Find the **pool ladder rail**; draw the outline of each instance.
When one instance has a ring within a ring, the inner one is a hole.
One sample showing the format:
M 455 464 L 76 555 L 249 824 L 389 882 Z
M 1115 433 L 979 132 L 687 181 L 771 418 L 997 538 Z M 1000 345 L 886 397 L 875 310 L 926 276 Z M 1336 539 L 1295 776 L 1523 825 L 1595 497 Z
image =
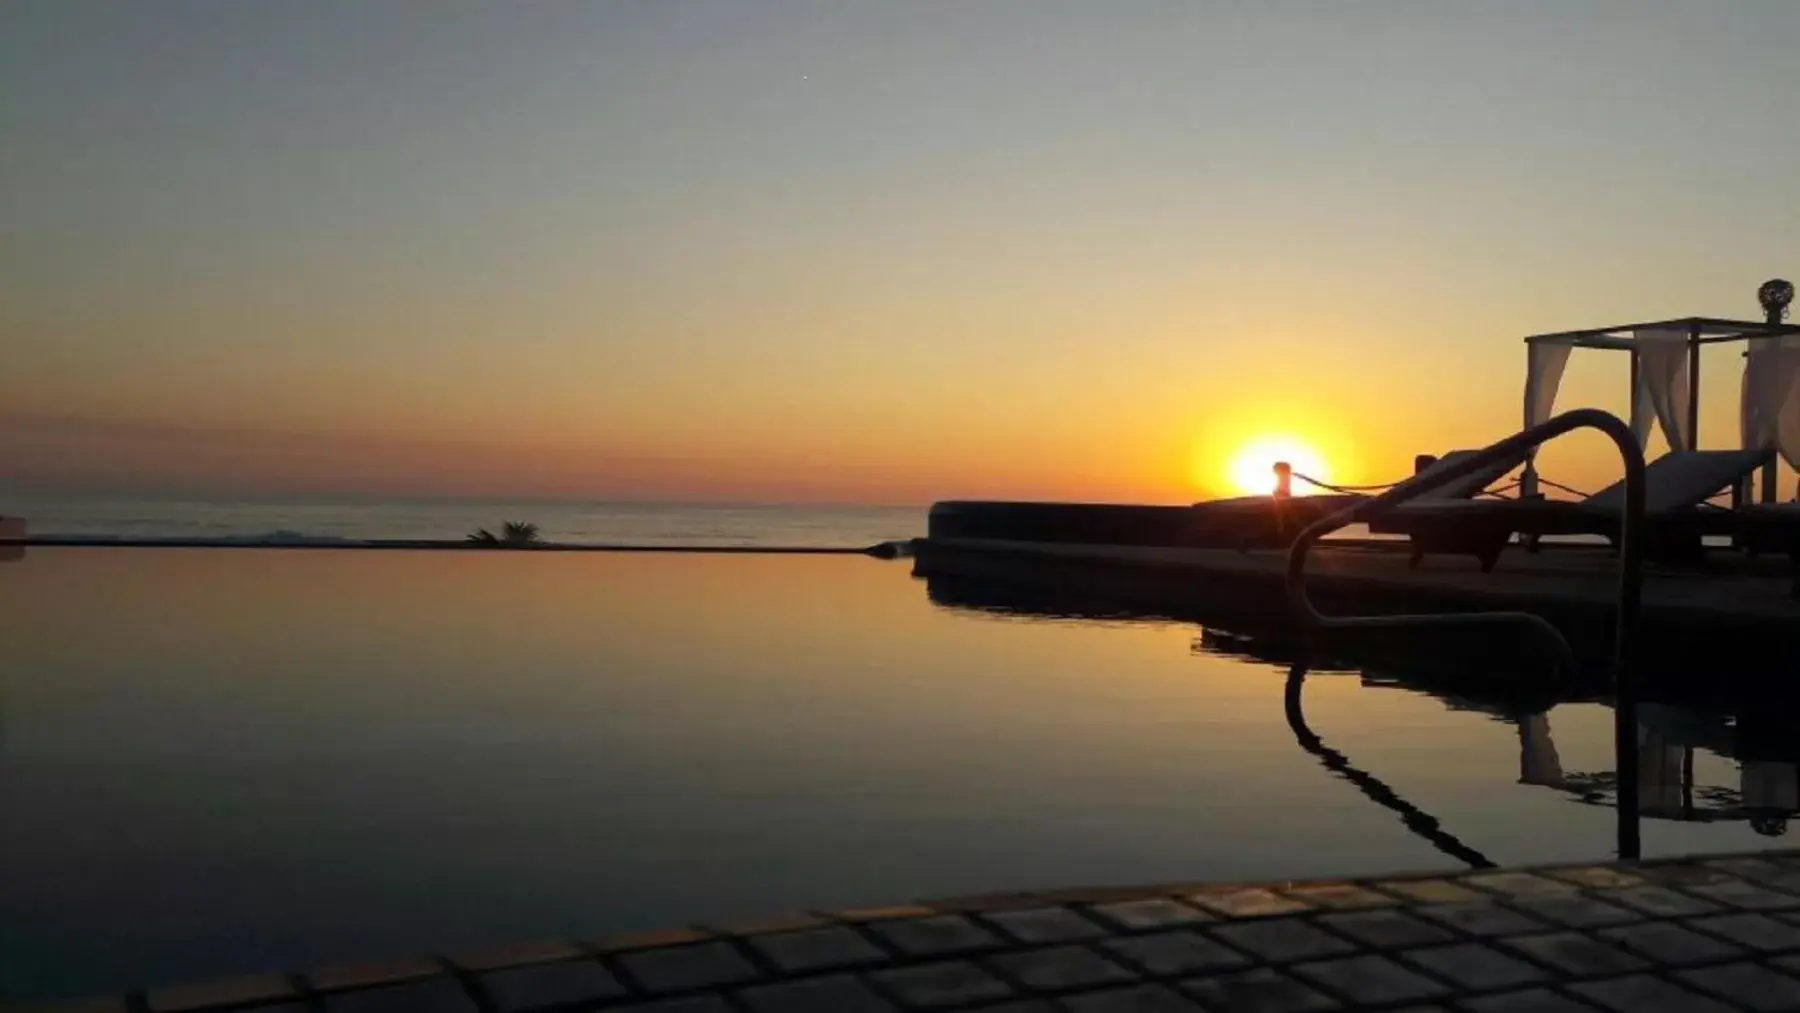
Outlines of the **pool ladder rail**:
M 1579 428 L 1596 429 L 1607 435 L 1618 449 L 1625 467 L 1624 509 L 1619 536 L 1619 588 L 1611 671 L 1615 702 L 1615 749 L 1618 778 L 1618 855 L 1627 861 L 1640 857 L 1636 688 L 1631 670 L 1633 644 L 1641 603 L 1645 478 L 1643 450 L 1627 425 L 1613 414 L 1588 407 L 1565 412 L 1493 444 L 1467 458 L 1410 479 L 1308 526 L 1297 535 L 1289 551 L 1285 588 L 1290 603 L 1308 628 L 1334 630 L 1379 629 L 1429 627 L 1518 625 L 1539 637 L 1553 650 L 1566 675 L 1573 675 L 1578 665 L 1574 651 L 1562 633 L 1540 615 L 1518 611 L 1334 616 L 1320 612 L 1306 591 L 1306 565 L 1313 546 L 1326 535 L 1351 524 L 1365 522 L 1427 492 L 1508 459 L 1524 460 L 1541 444 Z

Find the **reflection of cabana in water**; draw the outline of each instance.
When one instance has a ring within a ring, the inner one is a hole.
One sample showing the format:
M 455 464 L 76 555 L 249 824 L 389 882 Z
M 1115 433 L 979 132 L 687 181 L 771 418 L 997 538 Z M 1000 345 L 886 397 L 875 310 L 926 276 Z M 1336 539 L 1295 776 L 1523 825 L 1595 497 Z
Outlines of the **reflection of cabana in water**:
M 1800 350 L 1800 327 L 1780 322 L 1793 295 L 1793 285 L 1778 279 L 1764 284 L 1758 294 L 1769 319 L 1763 322 L 1693 317 L 1528 336 L 1528 364 L 1524 400 L 1524 423 L 1527 428 L 1549 419 L 1569 356 L 1576 347 L 1629 352 L 1631 427 L 1642 446 L 1656 422 L 1671 451 L 1695 451 L 1698 426 L 1700 350 L 1710 343 L 1747 342 L 1741 387 L 1740 444 L 1744 449 L 1774 449 L 1791 465 L 1800 467 Z M 1772 458 L 1762 471 L 1760 500 L 1774 502 L 1776 465 Z M 1535 495 L 1539 478 L 1529 460 L 1521 482 L 1521 496 Z
M 1723 715 L 1640 701 L 1638 708 L 1638 816 L 1681 822 L 1747 821 L 1761 835 L 1785 835 L 1789 818 L 1800 813 L 1800 739 L 1791 722 L 1775 714 L 1748 711 L 1731 721 Z M 1519 743 L 1520 783 L 1566 792 L 1584 804 L 1614 806 L 1618 787 L 1615 771 L 1567 772 L 1552 734 L 1548 709 L 1499 699 L 1464 698 L 1420 685 L 1405 676 L 1365 669 L 1360 674 L 1364 687 L 1397 688 L 1428 695 L 1451 709 L 1477 712 L 1517 728 Z M 1739 786 L 1702 785 L 1696 779 L 1695 758 L 1698 749 L 1738 762 Z
M 1800 766 L 1788 758 L 1769 758 L 1743 735 L 1743 729 L 1704 719 L 1690 711 L 1643 702 L 1638 706 L 1638 784 L 1639 814 L 1644 817 L 1684 822 L 1748 821 L 1757 832 L 1771 837 L 1785 834 L 1789 816 L 1800 812 Z M 1618 787 L 1614 772 L 1565 773 L 1544 712 L 1518 718 L 1521 783 L 1567 791 L 1588 804 L 1609 804 Z M 1695 748 L 1727 756 L 1736 755 L 1740 769 L 1738 789 L 1696 784 Z

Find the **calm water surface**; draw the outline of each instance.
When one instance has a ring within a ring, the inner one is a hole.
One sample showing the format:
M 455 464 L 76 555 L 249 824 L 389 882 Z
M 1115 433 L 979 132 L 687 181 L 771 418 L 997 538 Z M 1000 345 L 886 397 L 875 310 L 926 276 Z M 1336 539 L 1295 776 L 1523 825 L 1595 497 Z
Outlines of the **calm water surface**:
M 905 564 L 838 558 L 73 549 L 33 551 L 0 571 L 0 997 L 64 994 L 533 939 L 1012 888 L 1461 867 L 1358 789 L 1372 776 L 1436 819 L 1458 843 L 1502 863 L 1607 857 L 1614 811 L 1581 801 L 1613 766 L 1608 708 L 1573 702 L 1532 717 L 1447 702 L 1362 671 L 1312 673 L 1304 683 L 1304 722 L 1340 760 L 1330 767 L 1302 746 L 1284 711 L 1284 669 L 1206 648 L 1193 624 L 1012 619 L 933 603 Z M 1746 786 L 1759 798 L 1786 790 L 1792 764 L 1738 764 L 1725 719 L 1665 711 L 1647 746 L 1691 763 L 1694 788 L 1667 787 L 1662 804 L 1733 816 Z M 1646 850 L 1661 853 L 1769 845 L 1741 820 L 1646 823 Z

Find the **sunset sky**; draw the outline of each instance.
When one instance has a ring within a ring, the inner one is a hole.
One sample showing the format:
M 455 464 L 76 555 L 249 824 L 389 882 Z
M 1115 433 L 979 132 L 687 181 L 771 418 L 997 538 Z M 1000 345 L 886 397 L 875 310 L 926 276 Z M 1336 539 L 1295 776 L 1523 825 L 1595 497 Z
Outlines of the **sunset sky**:
M 1315 448 L 1340 481 L 1398 478 L 1416 453 L 1484 443 L 1518 429 L 1527 333 L 1693 314 L 1756 317 L 1755 285 L 1800 273 L 1800 3 L 1412 2 L 960 2 L 274 3 L 11 0 L 0 5 L 0 490 L 147 494 L 477 496 L 916 503 L 957 495 L 1179 501 L 1230 489 L 1228 459 L 1249 440 L 1284 436 Z M 1704 360 L 1701 445 L 1736 445 L 1736 351 L 1715 347 Z M 1626 409 L 1625 358 L 1593 351 L 1574 357 L 1559 405 Z M 1545 474 L 1591 488 L 1611 479 L 1603 442 L 1575 440 L 1545 456 Z

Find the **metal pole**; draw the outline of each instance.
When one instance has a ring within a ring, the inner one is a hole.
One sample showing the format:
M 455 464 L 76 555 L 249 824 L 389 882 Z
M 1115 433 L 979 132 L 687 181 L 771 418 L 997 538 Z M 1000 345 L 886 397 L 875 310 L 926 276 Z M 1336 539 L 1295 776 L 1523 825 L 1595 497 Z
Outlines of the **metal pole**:
M 1700 338 L 1701 326 L 1698 322 L 1690 324 L 1689 332 L 1689 398 L 1687 423 L 1689 444 L 1687 450 L 1698 450 L 1699 392 L 1700 360 Z
M 1527 378 L 1523 418 L 1523 426 L 1528 428 L 1533 424 L 1532 413 L 1532 398 L 1535 391 L 1536 371 L 1537 360 L 1533 343 L 1527 338 Z M 1519 482 L 1518 495 L 1521 500 L 1535 499 L 1538 491 L 1538 476 L 1535 466 L 1535 454 L 1529 454 L 1525 459 Z M 1415 460 L 1415 475 L 1420 471 Z
M 1778 459 L 1776 454 L 1771 453 L 1769 460 L 1762 467 L 1759 480 L 1760 487 L 1760 499 L 1762 503 L 1769 504 L 1776 503 L 1778 474 Z M 1786 304 L 1777 304 L 1772 301 L 1764 306 L 1766 323 L 1780 327 Z M 1751 360 L 1746 357 L 1746 368 Z
M 1633 347 L 1629 352 L 1630 365 L 1629 375 L 1630 389 L 1630 398 L 1628 402 L 1628 418 L 1635 424 L 1637 417 L 1637 407 L 1639 394 L 1640 372 L 1639 361 L 1637 349 Z
M 1641 529 L 1644 511 L 1645 487 L 1644 463 L 1640 452 L 1633 454 L 1623 446 L 1619 447 L 1626 459 L 1625 500 L 1620 529 L 1620 586 L 1613 655 L 1615 703 L 1615 747 L 1618 782 L 1617 803 L 1617 839 L 1619 859 L 1629 861 L 1641 858 L 1641 847 L 1637 688 L 1631 650 L 1638 624 L 1641 601 L 1642 563 Z

